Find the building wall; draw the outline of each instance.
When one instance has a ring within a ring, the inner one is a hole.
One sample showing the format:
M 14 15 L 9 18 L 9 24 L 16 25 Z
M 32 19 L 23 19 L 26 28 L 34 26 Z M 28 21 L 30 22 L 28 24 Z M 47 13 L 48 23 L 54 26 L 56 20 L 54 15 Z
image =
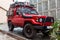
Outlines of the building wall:
M 11 0 L 0 0 L 0 23 L 7 23 L 7 21 L 6 10 L 8 10 L 9 7 L 12 2 L 13 4 L 13 1 Z M 4 9 L 5 9 L 5 10 L 4 11 Z
M 0 6 L 7 10 L 8 10 L 8 9 L 11 3 L 12 5 L 13 1 L 14 0 L 0 0 Z
M 4 11 L 9 9 L 10 4 L 11 4 L 17 1 L 16 0 L 14 0 L 14 2 L 13 2 L 13 0 L 0 0 L 0 23 L 7 23 L 7 16 L 6 16 L 6 11 Z M 29 0 L 18 0 L 19 2 L 21 1 L 21 2 L 29 2 Z M 1 8 L 1 7 L 3 7 Z M 6 9 L 4 10 L 4 9 Z M 2 9 L 3 8 L 3 9 Z
M 7 22 L 6 11 L 4 11 L 4 10 L 0 8 L 0 23 L 6 23 Z
M 60 19 L 60 0 L 30 0 L 30 3 L 34 4 L 36 6 L 36 10 L 40 13 L 40 15 L 52 16 L 56 19 Z

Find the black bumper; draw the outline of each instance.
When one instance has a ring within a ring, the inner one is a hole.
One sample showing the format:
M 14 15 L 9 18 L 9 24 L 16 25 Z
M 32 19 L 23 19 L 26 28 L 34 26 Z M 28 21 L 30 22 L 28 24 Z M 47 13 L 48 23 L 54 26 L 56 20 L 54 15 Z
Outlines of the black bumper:
M 48 28 L 50 29 L 46 28 L 49 26 L 34 26 L 35 29 L 47 30 L 50 30 L 54 28 Z

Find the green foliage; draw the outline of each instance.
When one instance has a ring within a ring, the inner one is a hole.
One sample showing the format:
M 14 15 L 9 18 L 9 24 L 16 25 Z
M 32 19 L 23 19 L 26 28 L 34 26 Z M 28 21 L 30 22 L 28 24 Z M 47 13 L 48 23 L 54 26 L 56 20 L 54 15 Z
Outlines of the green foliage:
M 53 26 L 53 31 L 52 29 L 51 35 L 54 39 L 55 40 L 57 39 L 60 40 L 59 38 L 60 38 L 58 35 L 59 34 L 56 34 L 58 30 L 59 32 L 60 21 L 58 20 L 57 22 L 56 20 L 52 26 Z

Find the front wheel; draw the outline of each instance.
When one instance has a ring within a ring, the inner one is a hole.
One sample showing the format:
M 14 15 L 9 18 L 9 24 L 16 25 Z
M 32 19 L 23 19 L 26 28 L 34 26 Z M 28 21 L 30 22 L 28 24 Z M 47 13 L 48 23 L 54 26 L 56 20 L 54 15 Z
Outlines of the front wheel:
M 28 38 L 32 38 L 36 35 L 36 31 L 35 30 L 32 26 L 31 24 L 26 24 L 23 29 L 23 31 L 24 35 Z

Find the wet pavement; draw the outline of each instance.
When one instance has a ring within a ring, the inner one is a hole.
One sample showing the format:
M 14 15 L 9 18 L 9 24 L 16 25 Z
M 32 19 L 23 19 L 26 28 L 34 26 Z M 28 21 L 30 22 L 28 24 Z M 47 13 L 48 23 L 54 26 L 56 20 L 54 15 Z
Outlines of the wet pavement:
M 0 40 L 18 40 L 6 34 L 1 32 L 1 29 L 0 32 Z
M 41 34 L 37 34 L 33 39 L 27 39 L 30 40 L 50 40 L 50 37 L 42 37 Z M 14 29 L 13 33 L 23 37 L 25 37 L 22 32 L 23 29 L 19 27 L 18 28 L 14 28 Z M 0 29 L 3 30 L 8 31 L 8 27 L 7 24 L 2 24 L 1 26 L 0 24 Z

